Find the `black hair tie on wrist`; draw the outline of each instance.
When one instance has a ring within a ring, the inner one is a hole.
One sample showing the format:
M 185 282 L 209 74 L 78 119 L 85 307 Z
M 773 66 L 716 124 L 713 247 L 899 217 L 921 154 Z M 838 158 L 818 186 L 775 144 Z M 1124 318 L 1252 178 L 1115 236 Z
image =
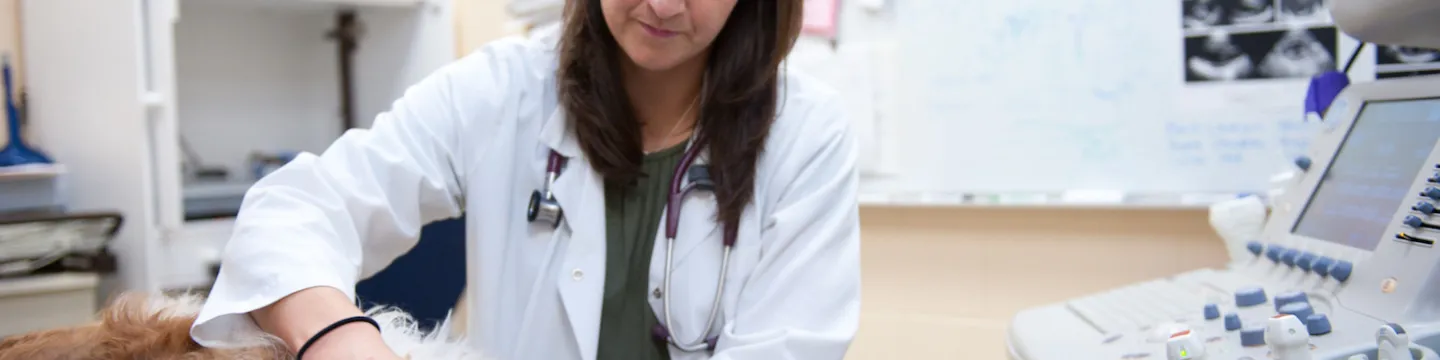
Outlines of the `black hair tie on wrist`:
M 328 333 L 344 325 L 356 322 L 365 322 L 370 324 L 375 327 L 378 332 L 381 328 L 377 321 L 367 316 L 356 316 L 343 319 L 329 325 L 318 332 L 309 339 L 300 348 L 296 355 L 297 360 L 303 359 L 303 356 L 310 346 Z

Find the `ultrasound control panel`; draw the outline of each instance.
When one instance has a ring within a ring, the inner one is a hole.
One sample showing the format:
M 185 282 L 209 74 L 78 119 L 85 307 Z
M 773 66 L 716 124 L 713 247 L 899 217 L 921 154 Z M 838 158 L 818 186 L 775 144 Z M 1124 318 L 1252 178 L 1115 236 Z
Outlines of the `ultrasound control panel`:
M 1275 203 L 1261 237 L 1246 242 L 1249 253 L 1221 269 L 1202 269 L 1132 285 L 1017 313 L 1009 330 L 1010 357 L 1015 360 L 1268 359 L 1295 360 L 1322 359 L 1438 359 L 1432 349 L 1440 345 L 1440 237 L 1440 107 L 1440 77 L 1431 76 L 1353 84 L 1331 106 L 1324 128 L 1307 155 L 1295 162 L 1305 172 Z

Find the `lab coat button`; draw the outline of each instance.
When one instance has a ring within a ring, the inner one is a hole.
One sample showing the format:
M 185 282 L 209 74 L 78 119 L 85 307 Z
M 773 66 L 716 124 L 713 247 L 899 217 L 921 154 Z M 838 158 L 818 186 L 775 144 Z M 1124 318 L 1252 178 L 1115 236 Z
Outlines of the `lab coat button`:
M 659 288 L 655 288 L 652 292 L 653 297 L 657 298 L 657 299 L 662 297 L 663 293 L 661 289 Z
M 577 268 L 573 270 L 572 271 L 572 279 L 577 282 L 583 280 L 584 276 L 584 274 L 582 270 L 578 268 Z

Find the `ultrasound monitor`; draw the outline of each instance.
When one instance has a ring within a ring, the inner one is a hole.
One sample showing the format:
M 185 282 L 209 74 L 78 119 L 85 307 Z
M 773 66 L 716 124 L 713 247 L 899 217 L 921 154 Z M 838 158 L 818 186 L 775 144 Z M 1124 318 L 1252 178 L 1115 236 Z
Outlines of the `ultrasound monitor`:
M 1294 234 L 1336 243 L 1367 251 L 1374 250 L 1386 229 L 1392 223 L 1394 210 L 1407 200 L 1415 172 L 1426 160 L 1440 135 L 1440 98 L 1369 101 L 1360 109 L 1348 135 L 1342 142 L 1331 163 L 1321 176 L 1320 181 L 1292 230 Z

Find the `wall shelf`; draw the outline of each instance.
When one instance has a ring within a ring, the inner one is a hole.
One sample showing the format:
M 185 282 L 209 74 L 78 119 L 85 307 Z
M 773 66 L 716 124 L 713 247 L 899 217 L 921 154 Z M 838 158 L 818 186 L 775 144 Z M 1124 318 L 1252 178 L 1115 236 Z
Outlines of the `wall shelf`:
M 65 173 L 63 165 L 43 164 L 45 165 L 27 165 L 8 167 L 0 167 L 0 182 L 9 181 L 23 181 L 47 179 L 53 178 Z
M 863 207 L 893 208 L 898 207 L 937 208 L 1053 209 L 1100 210 L 1191 210 L 1208 209 L 1212 204 L 1235 198 L 1237 194 L 1127 194 L 1121 202 L 1101 202 L 1067 201 L 1062 194 L 1035 193 L 1031 194 L 1000 194 L 918 193 L 902 194 L 860 193 L 858 202 Z

